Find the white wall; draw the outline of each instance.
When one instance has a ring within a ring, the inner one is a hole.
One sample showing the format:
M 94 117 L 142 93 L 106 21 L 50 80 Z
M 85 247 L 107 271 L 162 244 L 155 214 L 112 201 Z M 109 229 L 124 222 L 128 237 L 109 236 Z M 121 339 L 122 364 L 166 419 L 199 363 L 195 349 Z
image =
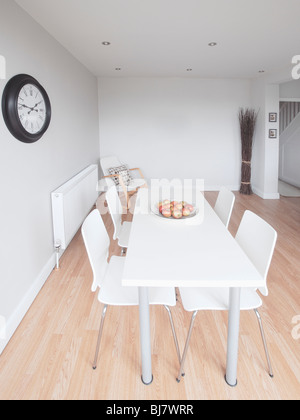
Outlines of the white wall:
M 265 103 L 266 109 L 265 134 L 266 132 L 265 141 L 265 176 L 264 193 L 267 198 L 279 198 L 278 189 L 279 167 L 279 84 L 266 85 L 266 99 Z M 275 123 L 269 122 L 269 113 L 277 113 L 277 122 Z M 277 138 L 275 139 L 269 138 L 269 129 L 277 129 Z
M 99 90 L 99 106 L 100 152 L 101 156 L 115 154 L 132 167 L 140 166 L 147 178 L 205 178 L 205 189 L 217 189 L 222 185 L 226 185 L 233 189 L 240 189 L 241 150 L 238 117 L 239 107 L 250 105 L 250 82 L 246 80 L 216 80 L 164 78 L 100 78 L 98 82 Z
M 48 130 L 41 140 L 32 144 L 21 143 L 11 135 L 5 125 L 1 111 L 0 120 L 0 181 L 1 201 L 0 205 L 1 227 L 0 253 L 1 257 L 0 272 L 0 318 L 6 322 L 6 339 L 2 341 L 0 333 L 0 353 L 53 267 L 55 262 L 53 247 L 52 221 L 50 192 L 90 164 L 98 162 L 99 152 L 97 79 L 93 76 L 50 36 L 12 0 L 1 0 L 0 23 L 0 54 L 6 58 L 7 67 L 6 72 L 7 80 L 0 80 L 0 92 L 1 96 L 6 83 L 13 76 L 20 73 L 27 73 L 36 78 L 48 92 L 52 107 L 52 120 Z
M 266 83 L 265 79 L 257 79 L 252 82 L 251 90 L 253 107 L 259 111 L 258 119 L 253 147 L 252 172 L 252 183 L 254 192 L 263 198 L 268 199 L 279 199 L 278 188 L 278 172 L 279 152 L 279 117 L 275 123 L 269 123 L 269 113 L 277 113 L 278 118 L 279 116 L 279 85 Z M 277 129 L 277 139 L 269 139 L 269 129 Z
M 266 119 L 265 98 L 265 85 L 263 80 L 257 80 L 252 83 L 252 87 L 251 91 L 252 97 L 252 103 L 254 108 L 258 113 L 257 123 L 254 137 L 253 142 L 252 167 L 252 176 L 251 180 L 255 193 L 262 195 L 264 190 L 265 156 L 265 123 Z
M 280 99 L 300 99 L 300 80 L 295 80 L 280 84 L 279 89 Z

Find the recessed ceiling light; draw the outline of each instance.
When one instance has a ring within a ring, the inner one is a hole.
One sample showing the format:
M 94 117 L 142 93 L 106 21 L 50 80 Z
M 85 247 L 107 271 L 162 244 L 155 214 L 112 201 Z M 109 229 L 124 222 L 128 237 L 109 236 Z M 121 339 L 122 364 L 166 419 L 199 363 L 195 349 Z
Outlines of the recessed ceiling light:
M 107 46 L 111 44 L 111 43 L 107 41 L 105 41 L 101 43 L 105 46 Z
M 212 42 L 208 44 L 211 48 L 212 47 L 217 46 L 217 43 L 216 42 Z

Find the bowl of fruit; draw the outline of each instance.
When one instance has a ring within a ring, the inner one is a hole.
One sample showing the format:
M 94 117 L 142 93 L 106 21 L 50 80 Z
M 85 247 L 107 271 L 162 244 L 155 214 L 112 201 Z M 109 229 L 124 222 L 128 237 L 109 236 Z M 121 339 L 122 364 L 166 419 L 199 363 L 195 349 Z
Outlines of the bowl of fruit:
M 174 201 L 176 200 L 171 201 L 166 199 L 160 202 L 151 209 L 157 215 L 164 218 L 171 219 L 184 219 L 192 217 L 196 215 L 196 207 L 193 205 L 185 201 Z

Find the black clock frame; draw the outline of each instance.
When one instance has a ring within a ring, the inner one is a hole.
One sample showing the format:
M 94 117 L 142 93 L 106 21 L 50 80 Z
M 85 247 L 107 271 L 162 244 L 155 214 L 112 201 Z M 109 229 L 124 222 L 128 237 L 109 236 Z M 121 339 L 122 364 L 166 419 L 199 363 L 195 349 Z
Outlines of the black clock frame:
M 29 143 L 33 143 L 37 141 L 41 138 L 48 128 L 51 120 L 51 104 L 47 93 L 45 90 L 36 79 L 29 75 L 23 74 L 19 74 L 9 80 L 4 89 L 2 99 L 2 111 L 4 120 L 9 130 L 13 136 L 22 142 Z M 18 98 L 21 90 L 26 84 L 31 84 L 37 87 L 42 94 L 45 102 L 46 111 L 45 122 L 40 131 L 34 134 L 28 133 L 24 128 L 19 118 L 18 111 Z

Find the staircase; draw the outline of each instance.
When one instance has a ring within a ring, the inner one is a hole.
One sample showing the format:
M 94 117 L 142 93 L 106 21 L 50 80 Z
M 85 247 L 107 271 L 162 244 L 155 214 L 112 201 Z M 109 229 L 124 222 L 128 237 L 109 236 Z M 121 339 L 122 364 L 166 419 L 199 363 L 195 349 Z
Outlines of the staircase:
M 280 134 L 281 135 L 286 128 L 287 128 L 300 112 L 300 102 L 280 102 L 279 126 Z
M 279 127 L 280 134 L 279 141 L 279 179 L 293 186 L 300 188 L 300 172 L 299 168 L 300 152 L 300 102 L 280 102 Z

